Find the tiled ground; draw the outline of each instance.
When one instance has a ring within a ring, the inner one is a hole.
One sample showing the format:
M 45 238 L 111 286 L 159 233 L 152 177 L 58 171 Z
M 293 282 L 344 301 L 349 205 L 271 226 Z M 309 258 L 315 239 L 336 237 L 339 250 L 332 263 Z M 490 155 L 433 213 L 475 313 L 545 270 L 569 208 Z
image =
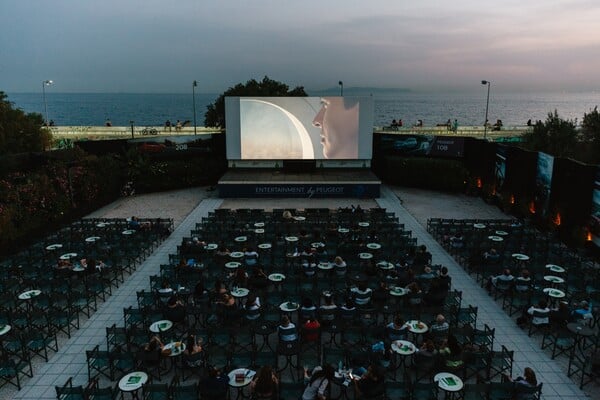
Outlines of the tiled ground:
M 175 231 L 113 295 L 98 310 L 71 339 L 62 344 L 60 351 L 51 358 L 50 362 L 37 367 L 35 376 L 24 384 L 24 388 L 19 392 L 6 388 L 0 391 L 0 399 L 55 399 L 54 385 L 60 385 L 70 376 L 74 376 L 74 384 L 84 384 L 87 380 L 85 351 L 105 342 L 105 328 L 115 323 L 122 324 L 122 308 L 136 303 L 135 291 L 148 288 L 148 276 L 158 273 L 160 264 L 168 261 L 168 256 L 203 216 L 220 205 L 229 208 L 245 207 L 270 208 L 291 207 L 295 208 L 322 207 L 335 208 L 359 203 L 363 207 L 371 207 L 375 204 L 374 200 L 344 200 L 302 199 L 281 201 L 272 199 L 252 200 L 223 200 L 212 198 L 205 199 L 188 216 L 186 208 L 204 198 L 213 196 L 215 192 L 208 193 L 202 188 L 195 188 L 191 192 L 182 191 L 174 196 L 171 191 L 159 194 L 159 198 L 137 196 L 108 206 L 93 214 L 99 216 L 128 216 L 133 215 L 145 217 L 159 216 L 165 217 L 177 214 L 182 222 Z M 540 351 L 537 339 L 530 339 L 504 312 L 455 262 L 433 239 L 425 230 L 424 225 L 428 217 L 473 218 L 496 218 L 503 217 L 502 213 L 478 199 L 403 188 L 382 188 L 382 196 L 376 203 L 396 213 L 400 219 L 419 241 L 427 246 L 433 254 L 433 262 L 448 265 L 453 279 L 453 286 L 463 291 L 463 304 L 473 304 L 479 307 L 478 324 L 486 323 L 496 329 L 496 345 L 504 344 L 515 351 L 515 374 L 520 374 L 525 366 L 532 366 L 538 374 L 538 379 L 544 383 L 543 399 L 579 399 L 587 397 L 566 376 L 559 362 L 552 361 L 546 354 Z M 600 399 L 600 393 L 595 386 L 588 386 L 596 399 Z M 139 204 L 135 198 L 144 198 Z

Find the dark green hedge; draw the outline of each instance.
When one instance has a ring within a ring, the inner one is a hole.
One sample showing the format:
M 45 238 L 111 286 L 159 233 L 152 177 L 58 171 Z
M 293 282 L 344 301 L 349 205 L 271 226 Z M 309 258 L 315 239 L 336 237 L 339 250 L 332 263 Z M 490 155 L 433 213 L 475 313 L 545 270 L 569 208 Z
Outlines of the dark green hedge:
M 463 191 L 468 177 L 468 172 L 462 162 L 457 160 L 426 158 L 415 158 L 395 156 L 385 156 L 382 163 L 381 170 L 382 179 L 389 183 L 399 185 L 447 191 Z

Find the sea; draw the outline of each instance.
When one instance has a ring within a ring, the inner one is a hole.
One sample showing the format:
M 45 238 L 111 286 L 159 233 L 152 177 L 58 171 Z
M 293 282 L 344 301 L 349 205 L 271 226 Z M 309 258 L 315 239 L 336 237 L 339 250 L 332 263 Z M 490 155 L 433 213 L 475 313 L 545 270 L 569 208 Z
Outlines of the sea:
M 132 120 L 136 126 L 162 126 L 168 120 L 194 123 L 193 94 L 85 93 L 59 93 L 46 90 L 47 117 L 58 126 L 101 126 L 108 118 L 114 126 L 129 126 Z M 485 119 L 486 91 L 479 93 L 428 93 L 404 90 L 396 92 L 374 93 L 374 127 L 390 126 L 392 119 L 402 119 L 405 126 L 411 126 L 421 119 L 425 126 L 432 126 L 456 119 L 459 125 L 474 126 L 482 125 Z M 561 118 L 581 121 L 585 113 L 600 105 L 600 92 L 558 93 L 491 93 L 489 101 L 488 120 L 493 124 L 499 119 L 507 126 L 523 126 L 530 120 L 545 120 L 549 113 L 556 110 Z M 7 93 L 8 99 L 16 107 L 24 111 L 45 114 L 42 93 Z M 196 121 L 197 126 L 204 126 L 204 115 L 208 105 L 214 102 L 218 94 L 197 93 L 195 97 Z

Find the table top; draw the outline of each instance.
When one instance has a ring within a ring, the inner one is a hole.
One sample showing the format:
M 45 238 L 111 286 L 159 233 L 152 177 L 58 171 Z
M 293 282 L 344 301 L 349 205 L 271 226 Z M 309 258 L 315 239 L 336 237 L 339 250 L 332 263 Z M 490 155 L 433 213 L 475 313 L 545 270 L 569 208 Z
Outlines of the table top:
M 303 221 L 307 219 L 303 216 L 294 216 L 293 219 L 297 221 Z
M 394 287 L 388 292 L 393 296 L 403 296 L 409 293 L 409 290 L 401 287 Z
M 130 392 L 135 391 L 141 388 L 148 380 L 148 375 L 144 372 L 140 371 L 136 371 L 128 374 L 121 378 L 118 385 L 120 390 L 124 392 Z
M 235 238 L 234 241 L 239 242 L 243 242 L 247 241 L 247 237 L 245 236 L 239 236 Z
M 415 353 L 417 349 L 416 347 L 412 342 L 404 340 L 397 340 L 391 343 L 391 350 L 401 355 L 407 356 Z
M 254 227 L 259 228 L 261 228 L 265 226 L 265 223 L 263 222 L 256 222 L 255 224 L 254 222 Z
M 545 267 L 551 271 L 555 273 L 564 273 L 565 271 L 566 270 L 562 267 L 558 265 L 552 264 L 547 264 Z
M 278 273 L 273 273 L 269 275 L 268 274 L 268 279 L 274 282 L 279 282 L 283 281 L 286 277 L 284 274 Z
M 395 268 L 394 264 L 390 262 L 384 261 L 380 261 L 382 262 L 378 262 L 377 265 L 380 269 L 386 270 L 390 270 Z
M 519 253 L 514 253 L 513 252 L 512 257 L 518 260 L 525 261 L 529 260 L 530 259 L 527 255 Z
M 253 231 L 258 234 L 262 234 L 266 231 L 262 228 L 258 228 Z
M 97 224 L 96 223 L 96 227 L 103 228 L 109 225 L 110 224 L 106 222 L 102 222 Z
M 322 248 L 326 246 L 325 243 L 321 242 L 313 242 L 312 244 L 311 242 L 311 247 L 314 248 Z
M 317 266 L 319 269 L 324 270 L 330 270 L 334 268 L 334 266 L 332 263 L 326 262 L 319 262 Z
M 428 326 L 424 322 L 416 320 L 411 320 L 407 322 L 408 328 L 410 332 L 420 334 L 420 333 L 424 333 L 428 331 Z
M 361 252 L 363 253 L 359 253 L 359 258 L 364 259 L 369 259 L 373 258 L 373 254 L 365 252 Z
M 492 236 L 488 236 L 488 240 L 489 239 L 493 241 L 500 242 L 504 240 L 501 236 L 491 235 Z
M 501 230 L 497 230 L 496 232 L 495 230 L 495 234 L 499 236 L 507 236 L 509 233 L 505 231 Z
M 562 278 L 557 276 L 551 275 L 546 275 L 545 277 L 544 275 L 544 280 L 555 283 L 563 283 L 566 281 Z
M 229 386 L 234 387 L 243 387 L 249 385 L 256 372 L 250 369 L 244 368 L 235 369 L 228 373 L 229 382 Z M 243 381 L 236 381 L 236 375 L 240 374 L 244 377 Z
M 294 302 L 284 302 L 280 304 L 279 308 L 283 311 L 288 312 L 295 311 L 299 309 L 299 304 Z
M 208 243 L 207 245 L 206 243 L 205 249 L 208 250 L 216 250 L 218 248 L 218 244 L 214 243 Z
M 298 241 L 298 238 L 295 236 L 287 236 L 286 235 L 285 240 L 289 242 L 293 242 Z
M 71 260 L 69 259 L 73 258 L 77 257 L 77 253 L 66 253 L 58 257 L 62 260 Z
M 258 245 L 258 248 L 261 249 L 268 249 L 272 248 L 272 245 L 269 243 L 262 243 Z
M 358 226 L 363 227 L 369 227 L 370 225 L 370 223 L 368 222 L 360 222 L 359 221 Z
M 165 345 L 164 344 L 163 350 L 170 350 L 169 357 L 175 357 L 181 355 L 186 349 L 186 344 L 183 342 L 171 342 Z
M 440 389 L 450 392 L 454 392 L 462 390 L 464 384 L 462 380 L 457 376 L 453 374 L 446 372 L 440 372 L 434 376 L 434 382 L 437 382 Z
M 79 264 L 75 265 L 72 269 L 72 271 L 77 272 L 83 272 L 87 269 L 86 268 Z
M 542 290 L 545 293 L 549 296 L 555 298 L 561 298 L 565 297 L 565 293 L 561 290 L 552 288 L 546 288 Z
M 230 269 L 234 269 L 238 268 L 241 264 L 240 262 L 232 261 L 224 264 L 226 268 Z
M 137 231 L 133 230 L 126 230 L 122 231 L 122 234 L 125 235 L 131 235 L 135 233 Z
M 347 228 L 338 228 L 338 232 L 341 233 L 348 233 L 349 231 L 349 229 Z
M 41 294 L 41 290 L 27 290 L 29 291 L 22 292 L 22 293 L 18 295 L 18 298 L 22 300 L 28 300 Z
M 63 247 L 63 245 L 61 244 L 56 243 L 56 244 L 47 245 L 46 250 L 54 250 L 59 249 Z
M 94 242 L 100 239 L 100 237 L 98 236 L 90 236 L 92 237 L 88 237 L 84 240 L 87 242 Z
M 477 223 L 473 224 L 473 227 L 478 229 L 482 229 L 486 228 L 486 225 L 482 223 Z
M 250 292 L 249 289 L 241 287 L 239 287 L 231 290 L 231 294 L 233 297 L 240 298 L 246 297 L 249 293 Z
M 10 331 L 12 327 L 10 327 L 12 326 L 7 324 L 5 325 L 0 325 L 0 336 L 3 335 L 4 335 Z
M 158 333 L 166 331 L 172 328 L 173 324 L 173 322 L 169 320 L 160 320 L 151 324 L 149 330 L 154 333 Z
M 230 257 L 235 258 L 240 258 L 244 257 L 244 253 L 243 252 L 235 251 L 237 252 L 232 252 L 230 253 Z
M 368 243 L 366 246 L 367 248 L 372 249 L 379 249 L 381 248 L 381 244 L 377 243 Z

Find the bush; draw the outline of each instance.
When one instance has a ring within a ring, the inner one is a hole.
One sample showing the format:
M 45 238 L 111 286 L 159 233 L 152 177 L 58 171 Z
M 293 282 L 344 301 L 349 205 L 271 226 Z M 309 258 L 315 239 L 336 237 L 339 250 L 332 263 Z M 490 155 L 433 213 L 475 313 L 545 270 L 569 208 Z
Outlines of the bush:
M 393 184 L 437 190 L 452 191 L 463 191 L 468 177 L 468 172 L 461 161 L 444 159 L 424 158 L 407 158 L 396 156 L 386 156 L 384 159 L 384 174 L 383 179 Z

